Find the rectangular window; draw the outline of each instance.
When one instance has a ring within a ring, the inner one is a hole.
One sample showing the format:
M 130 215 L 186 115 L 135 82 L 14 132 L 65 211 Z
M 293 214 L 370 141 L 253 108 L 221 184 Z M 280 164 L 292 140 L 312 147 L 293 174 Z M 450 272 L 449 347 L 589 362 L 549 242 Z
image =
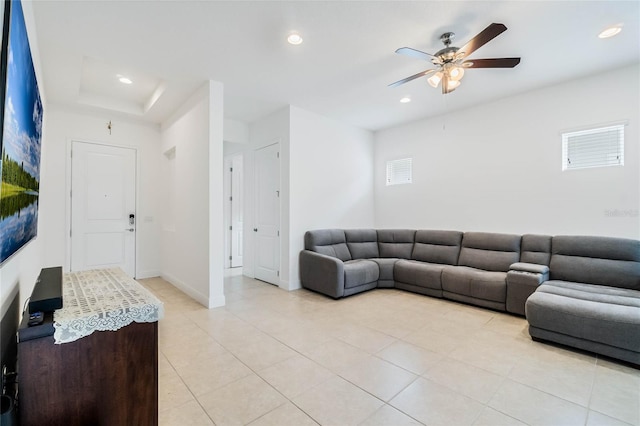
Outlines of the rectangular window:
M 387 186 L 391 185 L 406 184 L 412 183 L 412 158 L 406 158 L 395 160 L 387 161 L 386 176 L 386 184 Z
M 562 136 L 562 171 L 568 170 L 609 166 L 620 166 L 624 164 L 624 124 L 580 131 L 563 133 Z

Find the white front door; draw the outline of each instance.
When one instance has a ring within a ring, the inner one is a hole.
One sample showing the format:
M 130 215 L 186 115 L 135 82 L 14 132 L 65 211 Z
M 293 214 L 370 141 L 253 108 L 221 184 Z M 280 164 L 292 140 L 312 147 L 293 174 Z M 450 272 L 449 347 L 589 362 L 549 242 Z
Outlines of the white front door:
M 72 145 L 71 178 L 71 271 L 111 267 L 120 267 L 131 277 L 135 277 L 136 212 L 135 205 L 136 193 L 136 151 L 132 149 L 73 141 Z
M 280 192 L 279 183 L 280 179 L 279 156 L 279 144 L 277 143 L 255 151 L 255 219 L 253 231 L 255 235 L 255 278 L 264 281 L 274 284 L 279 285 L 280 249 L 279 239 L 280 205 L 279 198 Z

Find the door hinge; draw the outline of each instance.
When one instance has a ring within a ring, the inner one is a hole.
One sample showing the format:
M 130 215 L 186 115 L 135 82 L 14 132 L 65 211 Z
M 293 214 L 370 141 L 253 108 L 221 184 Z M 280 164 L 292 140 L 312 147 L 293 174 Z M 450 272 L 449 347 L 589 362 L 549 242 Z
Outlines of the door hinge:
M 280 154 L 281 153 L 277 152 L 277 158 L 280 158 Z
M 230 172 L 233 172 L 233 167 L 231 167 L 230 170 Z
M 277 236 L 280 236 L 280 232 L 278 229 L 277 234 Z
M 232 230 L 232 226 L 229 226 L 229 230 Z
M 280 271 L 277 271 L 277 275 L 279 278 Z
M 230 202 L 231 201 L 233 200 L 231 195 L 229 198 Z
M 70 230 L 70 237 L 72 237 L 72 230 Z
M 230 254 L 229 259 L 230 260 L 232 260 L 232 256 Z

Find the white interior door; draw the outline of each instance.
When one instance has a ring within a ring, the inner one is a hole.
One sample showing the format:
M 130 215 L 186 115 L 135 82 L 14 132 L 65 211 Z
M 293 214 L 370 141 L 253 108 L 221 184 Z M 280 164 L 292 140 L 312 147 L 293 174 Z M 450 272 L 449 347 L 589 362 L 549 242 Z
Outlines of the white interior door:
M 132 149 L 73 141 L 72 145 L 71 178 L 71 271 L 111 267 L 121 267 L 130 277 L 135 277 L 136 212 L 135 208 L 136 172 L 136 151 Z
M 242 154 L 234 156 L 231 160 L 231 231 L 231 255 L 231 267 L 241 267 L 243 264 L 243 247 L 242 243 L 243 239 L 243 158 Z
M 243 154 L 236 154 L 225 157 L 224 165 L 225 169 L 224 180 L 224 208 L 225 238 L 225 267 L 230 268 L 243 266 L 243 160 Z
M 278 285 L 279 281 L 280 248 L 279 239 L 280 210 L 279 195 L 280 170 L 279 165 L 279 145 L 277 143 L 255 151 L 255 220 L 253 229 L 255 236 L 255 278 L 267 282 Z

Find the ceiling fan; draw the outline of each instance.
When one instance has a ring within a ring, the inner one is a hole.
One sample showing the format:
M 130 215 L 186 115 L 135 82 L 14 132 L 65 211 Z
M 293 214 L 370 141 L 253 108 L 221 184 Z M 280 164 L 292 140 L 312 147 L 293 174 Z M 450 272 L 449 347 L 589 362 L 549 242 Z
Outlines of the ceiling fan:
M 445 47 L 433 55 L 408 47 L 399 48 L 394 52 L 419 59 L 430 61 L 439 68 L 426 70 L 390 84 L 389 87 L 395 87 L 415 79 L 432 74 L 427 80 L 432 87 L 437 88 L 438 84 L 442 83 L 442 93 L 447 94 L 452 92 L 460 85 L 460 81 L 467 68 L 512 68 L 520 63 L 520 58 L 466 59 L 466 57 L 508 29 L 502 23 L 493 23 L 460 48 L 450 45 L 455 35 L 453 32 L 447 32 L 441 35 L 440 40 L 444 43 Z

